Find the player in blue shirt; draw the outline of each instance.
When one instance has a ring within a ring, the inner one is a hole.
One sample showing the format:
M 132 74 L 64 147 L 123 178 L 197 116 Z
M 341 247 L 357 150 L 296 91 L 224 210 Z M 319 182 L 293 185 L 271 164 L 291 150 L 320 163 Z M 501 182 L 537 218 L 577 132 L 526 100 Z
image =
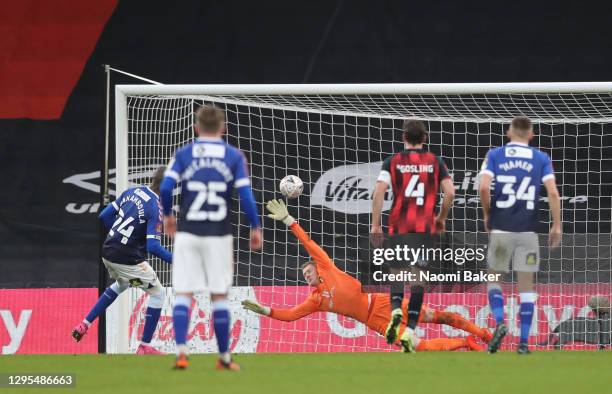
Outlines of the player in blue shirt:
M 134 187 L 125 191 L 113 202 L 104 209 L 99 216 L 108 230 L 108 235 L 103 245 L 102 254 L 103 261 L 110 275 L 115 281 L 102 295 L 82 322 L 72 330 L 72 336 L 77 342 L 81 340 L 94 320 L 113 303 L 119 294 L 131 286 L 140 288 L 149 294 L 149 303 L 146 312 L 145 325 L 137 354 L 161 354 L 150 343 L 159 319 L 164 299 L 164 289 L 161 285 L 156 274 L 147 261 L 147 253 L 155 255 L 168 263 L 172 263 L 172 254 L 161 246 L 160 239 L 162 228 L 162 213 L 158 194 L 165 167 L 160 167 L 155 173 L 150 187 Z
M 529 354 L 528 340 L 537 296 L 534 289 L 534 274 L 539 268 L 539 246 L 536 232 L 539 225 L 538 218 L 538 205 L 540 197 L 540 184 L 543 183 L 546 189 L 552 218 L 552 224 L 549 234 L 549 246 L 556 247 L 560 244 L 561 226 L 560 199 L 550 158 L 547 154 L 527 144 L 534 136 L 532 123 L 529 118 L 521 116 L 513 119 L 507 134 L 510 141 L 507 145 L 490 150 L 481 168 L 479 189 L 485 228 L 490 233 L 487 260 L 490 273 L 508 273 L 510 261 L 516 273 L 520 297 L 520 340 L 518 350 L 518 354 Z M 500 283 L 490 282 L 488 286 L 488 294 L 491 310 L 497 325 L 488 349 L 490 353 L 496 353 L 507 330 L 504 320 L 504 303 Z M 495 179 L 495 185 L 491 196 L 491 181 Z
M 241 151 L 227 143 L 221 138 L 225 130 L 225 113 L 214 106 L 204 106 L 198 109 L 194 127 L 198 136 L 197 140 L 178 149 L 168 166 L 161 188 L 161 198 L 165 219 L 166 232 L 174 238 L 173 286 L 176 294 L 173 312 L 173 319 L 177 349 L 176 369 L 185 369 L 188 365 L 186 339 L 193 293 L 208 290 L 211 294 L 213 314 L 213 325 L 220 356 L 217 365 L 217 369 L 240 370 L 239 365 L 233 362 L 229 351 L 230 323 L 231 319 L 227 297 L 233 278 L 233 241 L 230 214 L 232 202 L 232 191 L 236 189 L 251 227 L 251 247 L 254 251 L 262 246 L 262 235 L 257 210 L 248 175 L 246 159 Z M 172 191 L 179 181 L 181 190 L 178 228 L 172 209 Z

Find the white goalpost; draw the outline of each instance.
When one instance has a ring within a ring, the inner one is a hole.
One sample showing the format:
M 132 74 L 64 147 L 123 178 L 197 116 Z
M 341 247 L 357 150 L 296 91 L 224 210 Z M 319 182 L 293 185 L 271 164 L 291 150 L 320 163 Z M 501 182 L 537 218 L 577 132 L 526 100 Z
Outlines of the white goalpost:
M 265 217 L 264 202 L 279 197 L 278 182 L 286 175 L 295 174 L 305 182 L 304 194 L 298 199 L 289 201 L 289 210 L 343 271 L 358 275 L 359 249 L 355 240 L 369 231 L 371 195 L 382 161 L 401 149 L 401 124 L 406 118 L 424 120 L 430 133 L 427 148 L 442 157 L 452 174 L 458 194 L 447 225 L 449 231 L 475 233 L 483 231 L 477 191 L 477 174 L 488 149 L 503 144 L 507 125 L 514 116 L 527 115 L 533 120 L 537 136 L 532 143 L 551 155 L 562 197 L 564 228 L 563 246 L 559 252 L 545 257 L 537 277 L 539 297 L 532 332 L 532 343 L 543 342 L 560 321 L 589 314 L 588 297 L 599 293 L 611 297 L 610 234 L 612 195 L 612 82 L 582 82 L 576 83 L 354 84 L 224 85 L 117 85 L 115 91 L 115 122 L 116 195 L 134 184 L 148 184 L 155 168 L 167 164 L 176 149 L 193 139 L 193 113 L 201 104 L 213 104 L 227 111 L 227 141 L 244 151 L 249 161 L 253 189 L 264 227 L 264 250 L 255 254 L 248 249 L 248 229 L 236 198 L 232 211 L 236 243 L 234 287 L 230 296 L 233 320 L 231 348 L 237 352 L 364 351 L 385 351 L 394 349 L 360 323 L 328 313 L 316 313 L 293 323 L 276 322 L 240 309 L 240 301 L 249 298 L 274 307 L 288 308 L 301 302 L 309 292 L 298 268 L 307 257 L 290 233 Z M 144 321 L 146 298 L 141 290 L 128 289 L 107 312 L 107 353 L 127 353 L 135 351 Z M 460 294 L 427 294 L 425 302 L 433 308 L 454 311 L 485 327 L 490 322 L 485 292 L 477 290 Z M 217 349 L 212 334 L 208 294 L 197 296 L 188 332 L 192 352 L 212 352 Z M 168 353 L 174 349 L 171 319 L 171 267 L 153 257 L 151 262 L 166 290 L 166 300 L 152 344 Z M 420 325 L 418 335 L 429 338 L 458 336 L 464 333 L 444 326 Z M 507 293 L 506 311 L 512 336 L 518 332 L 516 290 Z M 595 345 L 573 343 L 573 348 L 590 348 Z M 545 197 L 542 202 L 543 213 L 548 212 Z M 172 245 L 166 237 L 162 243 Z

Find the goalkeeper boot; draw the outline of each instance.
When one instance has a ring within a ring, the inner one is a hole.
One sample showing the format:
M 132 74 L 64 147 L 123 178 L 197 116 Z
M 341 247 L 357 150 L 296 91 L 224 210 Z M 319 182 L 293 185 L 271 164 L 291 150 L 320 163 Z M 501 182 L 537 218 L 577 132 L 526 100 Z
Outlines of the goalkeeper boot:
M 479 343 L 478 337 L 471 335 L 466 338 L 466 339 L 468 346 L 471 351 L 483 351 L 486 349 L 486 345 Z
M 89 326 L 83 322 L 82 322 L 73 329 L 71 334 L 72 336 L 76 342 L 80 342 L 83 337 L 84 337 L 88 330 Z
M 517 353 L 520 355 L 527 355 L 531 354 L 531 351 L 530 351 L 527 343 L 520 343 L 518 349 L 517 348 Z
M 403 318 L 403 313 L 401 308 L 397 308 L 392 311 L 391 318 L 385 333 L 385 337 L 388 344 L 392 344 L 395 343 L 399 335 L 399 331 L 401 322 Z
M 488 328 L 481 328 L 479 335 L 478 335 L 480 339 L 486 343 L 490 342 L 493 336 L 493 335 Z
M 417 339 L 413 330 L 407 327 L 404 331 L 400 339 L 401 348 L 404 353 L 412 353 L 416 352 Z
M 141 343 L 138 348 L 136 352 L 137 355 L 162 355 L 163 353 L 151 346 L 147 345 L 145 345 Z
M 498 324 L 488 345 L 488 352 L 492 354 L 497 352 L 505 335 L 507 334 L 508 330 L 504 323 Z
M 230 371 L 239 372 L 241 369 L 240 365 L 235 362 L 231 360 L 227 363 L 222 360 L 223 359 L 219 359 L 217 360 L 216 369 L 219 370 L 226 370 Z
M 180 353 L 177 357 L 175 362 L 174 369 L 177 370 L 182 370 L 186 369 L 189 365 L 189 360 L 186 354 L 184 353 Z

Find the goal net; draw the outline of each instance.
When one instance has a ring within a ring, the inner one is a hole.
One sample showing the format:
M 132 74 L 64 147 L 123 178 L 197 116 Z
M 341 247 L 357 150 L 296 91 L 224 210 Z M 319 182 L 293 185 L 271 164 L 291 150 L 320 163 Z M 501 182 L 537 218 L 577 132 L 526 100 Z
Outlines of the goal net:
M 309 292 L 299 268 L 308 256 L 285 227 L 265 217 L 264 202 L 279 197 L 278 183 L 286 175 L 295 174 L 305 182 L 304 195 L 288 202 L 290 212 L 333 259 L 339 268 L 356 277 L 359 270 L 357 237 L 369 234 L 371 195 L 383 160 L 402 149 L 401 126 L 405 118 L 424 120 L 430 133 L 426 148 L 442 157 L 451 172 L 457 197 L 447 223 L 447 231 L 465 234 L 483 232 L 477 189 L 477 174 L 488 149 L 505 144 L 505 134 L 510 118 L 523 114 L 533 119 L 536 136 L 531 144 L 551 155 L 562 199 L 563 245 L 557 252 L 542 255 L 541 268 L 536 278 L 538 297 L 530 341 L 542 348 L 552 348 L 549 334 L 559 326 L 565 348 L 597 348 L 596 338 L 609 338 L 609 324 L 601 330 L 605 315 L 595 316 L 587 304 L 591 295 L 611 296 L 610 237 L 612 186 L 612 83 L 557 84 L 339 85 L 181 85 L 171 86 L 130 85 L 116 86 L 116 192 L 135 184 L 148 184 L 156 167 L 167 164 L 176 149 L 194 139 L 193 117 L 196 107 L 211 103 L 227 111 L 227 141 L 244 151 L 250 165 L 252 185 L 264 228 L 264 246 L 262 252 L 249 252 L 248 229 L 236 198 L 232 213 L 236 241 L 234 286 L 230 295 L 233 319 L 231 348 L 236 352 L 367 351 L 393 350 L 382 338 L 354 320 L 321 311 L 294 322 L 280 322 L 242 310 L 239 301 L 249 298 L 273 307 L 289 308 L 302 302 Z M 147 297 L 141 290 L 129 289 L 109 311 L 107 323 L 107 352 L 133 352 L 143 329 Z M 480 326 L 492 326 L 485 283 L 467 292 L 428 293 L 424 302 L 433 309 L 457 312 Z M 208 293 L 196 296 L 189 331 L 189 346 L 193 352 L 216 352 Z M 151 262 L 166 290 L 166 300 L 152 344 L 166 352 L 173 352 L 171 267 L 153 257 Z M 505 278 L 506 314 L 510 329 L 506 346 L 512 348 L 519 334 L 518 295 L 512 274 Z M 422 338 L 458 337 L 468 334 L 446 326 L 420 323 L 417 333 Z M 578 318 L 584 325 L 571 330 L 558 325 L 565 320 Z M 542 197 L 542 221 L 549 223 L 548 206 Z M 385 212 L 391 204 L 389 192 L 384 205 Z

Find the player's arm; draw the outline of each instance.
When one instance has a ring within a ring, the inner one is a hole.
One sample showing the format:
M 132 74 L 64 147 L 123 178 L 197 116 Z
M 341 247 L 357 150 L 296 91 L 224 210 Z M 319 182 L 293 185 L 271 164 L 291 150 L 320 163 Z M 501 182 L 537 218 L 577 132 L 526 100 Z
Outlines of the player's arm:
M 391 182 L 390 167 L 390 158 L 384 161 L 376 183 L 374 192 L 372 198 L 372 214 L 371 221 L 372 225 L 371 230 L 371 234 L 382 234 L 382 212 L 385 194 Z
M 557 187 L 554 172 L 550 158 L 546 154 L 542 182 L 543 182 L 547 192 L 548 200 L 552 218 L 552 225 L 549 234 L 549 245 L 554 248 L 560 244 L 560 238 L 562 230 L 561 213 L 561 202 L 559 193 Z
M 289 227 L 292 232 L 304 246 L 309 254 L 315 261 L 318 267 L 323 269 L 335 267 L 334 263 L 323 249 L 314 241 L 310 237 L 288 212 L 286 205 L 282 200 L 269 200 L 266 207 L 270 213 L 268 217 L 282 222 Z
M 483 214 L 484 225 L 486 232 L 490 230 L 489 224 L 490 208 L 490 204 L 491 194 L 490 189 L 493 177 L 494 177 L 494 168 L 490 152 L 489 152 L 482 166 L 481 171 L 479 175 L 479 193 Z
M 180 180 L 180 175 L 183 169 L 181 163 L 177 158 L 175 153 L 175 157 L 170 161 L 166 170 L 160 186 L 160 196 L 162 208 L 164 216 L 164 223 L 165 231 L 169 236 L 173 237 L 176 231 L 176 219 L 172 211 L 172 192 Z
M 249 300 L 242 301 L 242 305 L 244 309 L 249 310 L 262 315 L 268 316 L 277 320 L 286 321 L 294 321 L 309 315 L 317 311 L 318 309 L 315 301 L 309 296 L 304 302 L 289 309 L 283 309 L 271 308 L 267 306 L 264 306 L 255 301 Z
M 103 223 L 106 229 L 107 230 L 108 230 L 112 227 L 114 219 L 116 216 L 118 211 L 118 207 L 116 203 L 112 201 L 112 203 L 108 205 L 103 209 L 99 215 L 99 218 Z
M 445 230 L 445 222 L 452 207 L 454 202 L 455 192 L 455 188 L 450 176 L 448 169 L 442 159 L 438 157 L 439 165 L 439 169 L 440 187 L 443 194 L 443 200 L 441 204 L 440 211 L 436 219 L 436 223 L 437 231 L 441 232 Z
M 241 154 L 234 171 L 235 180 L 234 185 L 238 192 L 242 209 L 246 216 L 251 228 L 250 238 L 251 236 L 251 248 L 257 250 L 261 248 L 262 244 L 262 236 L 261 227 L 254 195 L 251 186 L 249 178 L 246 159 L 242 153 Z
M 106 229 L 109 230 L 112 226 L 114 222 L 116 216 L 120 208 L 117 202 L 122 200 L 123 192 L 117 199 L 105 207 L 99 215 L 99 218 L 103 223 Z
M 169 264 L 172 263 L 172 253 L 163 247 L 160 241 L 162 229 L 162 217 L 160 208 L 157 202 L 152 202 L 146 207 L 147 211 L 147 239 L 146 244 L 147 252 L 158 257 Z

